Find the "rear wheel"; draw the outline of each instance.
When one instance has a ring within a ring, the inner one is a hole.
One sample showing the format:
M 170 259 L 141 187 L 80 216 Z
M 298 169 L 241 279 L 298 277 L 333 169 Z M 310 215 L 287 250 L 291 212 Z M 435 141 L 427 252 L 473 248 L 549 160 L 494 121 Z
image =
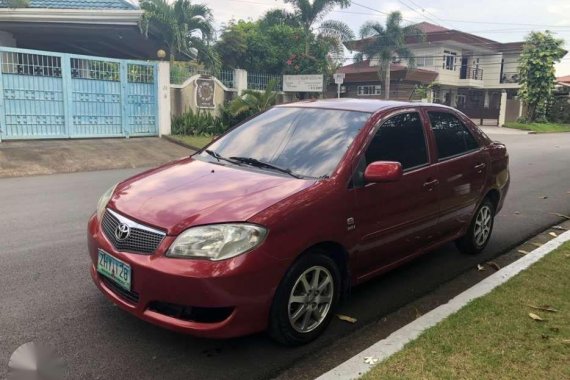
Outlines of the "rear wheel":
M 307 343 L 318 337 L 324 330 L 330 322 L 334 309 L 338 303 L 340 292 L 340 272 L 334 260 L 318 251 L 309 252 L 298 260 L 289 270 L 279 286 L 273 301 L 269 325 L 269 334 L 280 343 L 287 345 L 298 345 Z
M 482 252 L 488 243 L 491 235 L 494 224 L 495 206 L 487 197 L 479 207 L 471 224 L 466 234 L 455 242 L 459 250 L 465 253 L 472 254 L 476 254 Z

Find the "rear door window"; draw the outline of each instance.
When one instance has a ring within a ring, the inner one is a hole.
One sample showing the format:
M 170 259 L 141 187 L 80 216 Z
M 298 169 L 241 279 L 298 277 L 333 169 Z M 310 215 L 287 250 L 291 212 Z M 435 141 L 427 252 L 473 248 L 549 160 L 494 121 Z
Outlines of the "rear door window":
M 438 150 L 440 160 L 459 155 L 479 148 L 478 143 L 467 128 L 458 118 L 451 114 L 446 112 L 428 112 L 431 128 L 434 134 Z

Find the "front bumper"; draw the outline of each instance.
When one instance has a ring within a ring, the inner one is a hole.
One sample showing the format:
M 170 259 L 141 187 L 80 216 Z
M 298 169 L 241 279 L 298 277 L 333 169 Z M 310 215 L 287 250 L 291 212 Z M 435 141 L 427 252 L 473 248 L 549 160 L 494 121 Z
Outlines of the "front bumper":
M 90 270 L 93 280 L 102 293 L 121 308 L 148 322 L 179 332 L 211 338 L 227 338 L 245 335 L 265 330 L 267 326 L 271 302 L 275 291 L 290 263 L 274 259 L 262 251 L 269 249 L 267 241 L 256 250 L 227 260 L 216 262 L 205 260 L 173 259 L 165 257 L 165 253 L 175 237 L 167 236 L 153 255 L 145 255 L 122 252 L 115 249 L 102 232 L 95 214 L 88 222 L 88 248 L 92 262 Z M 130 265 L 132 270 L 131 287 L 131 294 L 125 294 L 97 272 L 96 267 L 99 248 Z M 187 317 L 175 317 L 153 306 L 158 303 L 178 305 L 203 310 L 228 310 L 227 314 L 219 320 L 205 322 L 192 320 Z

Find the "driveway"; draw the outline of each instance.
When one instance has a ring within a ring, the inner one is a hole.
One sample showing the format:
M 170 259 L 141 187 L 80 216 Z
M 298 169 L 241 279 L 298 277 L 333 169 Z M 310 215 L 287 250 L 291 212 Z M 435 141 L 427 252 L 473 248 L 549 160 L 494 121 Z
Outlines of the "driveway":
M 21 344 L 32 341 L 52 344 L 68 364 L 73 378 L 102 379 L 128 376 L 133 378 L 260 379 L 275 377 L 301 360 L 330 346 L 341 337 L 345 337 L 422 296 L 476 265 L 501 253 L 560 220 L 552 212 L 570 214 L 570 134 L 544 135 L 505 135 L 497 138 L 508 144 L 511 159 L 512 185 L 504 209 L 497 219 L 495 232 L 486 251 L 479 257 L 461 255 L 451 244 L 383 277 L 357 288 L 342 313 L 358 318 L 358 323 L 353 325 L 335 319 L 324 337 L 307 346 L 293 349 L 276 345 L 263 334 L 237 339 L 219 341 L 200 339 L 173 333 L 142 322 L 115 307 L 102 296 L 91 282 L 85 236 L 86 222 L 95 207 L 99 195 L 119 180 L 136 173 L 141 169 L 127 169 L 33 177 L 0 179 L 0 261 L 0 305 L 0 378 L 4 378 L 8 360 L 12 352 Z M 331 357 L 325 364 L 332 367 L 339 358 Z M 320 370 L 316 365 L 313 369 L 317 374 Z M 313 373 L 308 372 L 304 375 L 309 378 Z
M 190 154 L 190 150 L 161 138 L 153 137 L 139 138 L 91 139 L 79 140 L 3 141 L 0 145 L 0 177 L 15 177 L 61 173 L 92 171 L 97 170 L 127 168 L 138 168 L 159 165 Z

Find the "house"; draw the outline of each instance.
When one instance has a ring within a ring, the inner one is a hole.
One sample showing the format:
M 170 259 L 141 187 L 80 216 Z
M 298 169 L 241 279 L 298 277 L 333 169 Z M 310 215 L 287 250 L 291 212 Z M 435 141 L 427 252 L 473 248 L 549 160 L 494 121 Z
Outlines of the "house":
M 569 97 L 570 95 L 570 75 L 566 75 L 568 76 L 564 76 L 556 78 L 555 93 L 555 95 L 560 96 L 564 96 Z
M 570 75 L 568 75 L 566 76 L 558 77 L 556 80 L 558 81 L 556 82 L 562 85 L 570 86 Z
M 164 46 L 153 38 L 146 38 L 141 32 L 139 26 L 143 11 L 133 4 L 125 0 L 29 0 L 29 8 L 9 8 L 7 0 L 0 0 L 0 46 L 98 56 L 114 58 L 141 59 L 156 59 L 158 50 Z
M 434 102 L 446 104 L 460 109 L 470 117 L 481 122 L 489 119 L 499 124 L 501 104 L 504 104 L 502 124 L 506 120 L 516 119 L 523 110 L 516 98 L 519 86 L 518 81 L 518 60 L 523 48 L 523 42 L 502 43 L 468 33 L 423 22 L 415 25 L 426 35 L 422 40 L 412 35 L 405 40 L 415 57 L 415 65 L 411 67 L 407 57 L 394 57 L 391 67 L 391 98 L 406 100 L 417 98 L 417 87 L 430 83 L 428 98 Z M 382 81 L 373 73 L 377 71 L 378 61 L 374 59 L 342 67 L 338 71 L 346 73 L 345 81 L 346 95 L 383 98 Z M 346 42 L 345 46 L 352 51 L 361 51 L 367 39 Z

